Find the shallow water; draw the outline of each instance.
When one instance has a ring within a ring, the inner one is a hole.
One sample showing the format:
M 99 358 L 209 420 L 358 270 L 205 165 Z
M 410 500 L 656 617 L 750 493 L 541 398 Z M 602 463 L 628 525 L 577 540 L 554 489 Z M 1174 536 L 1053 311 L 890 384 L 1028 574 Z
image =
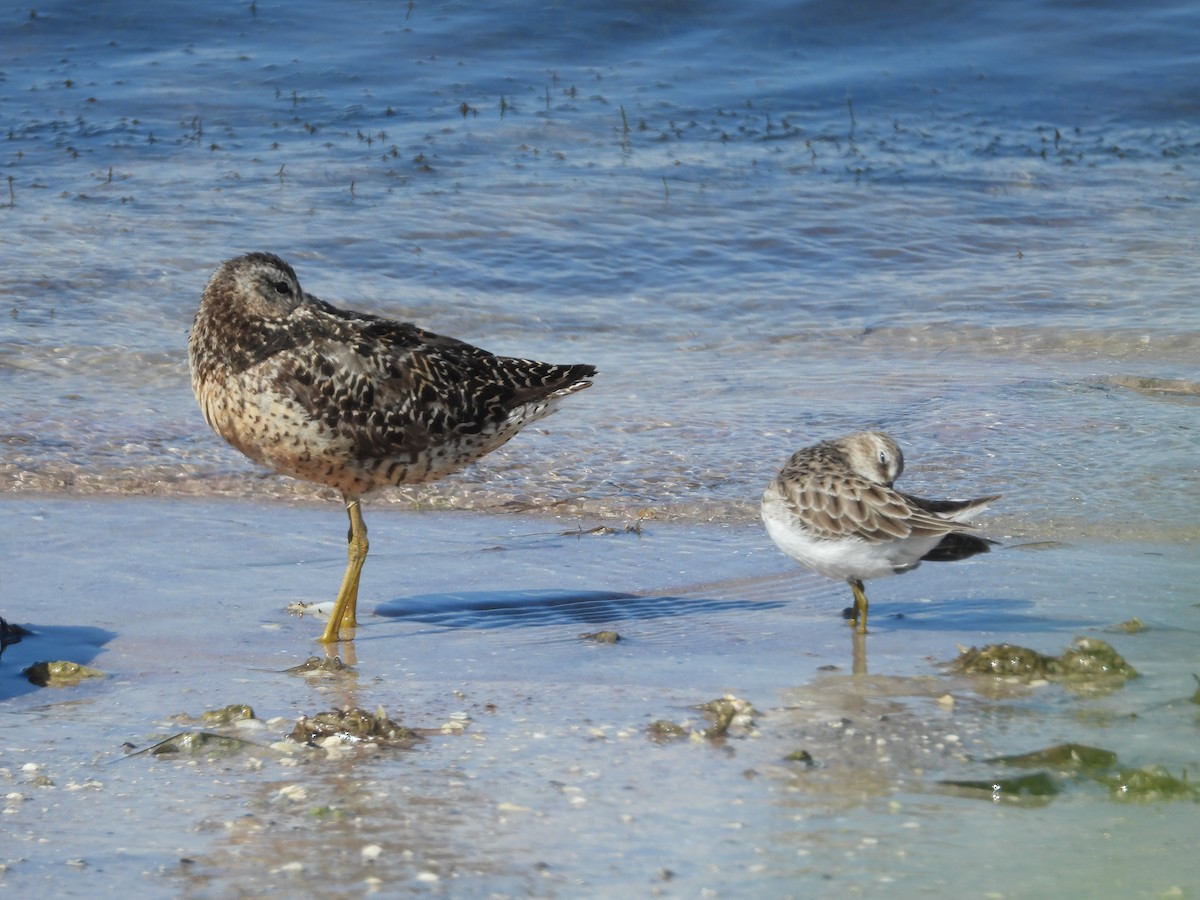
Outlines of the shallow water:
M 260 475 L 204 430 L 187 387 L 184 341 L 201 285 L 220 260 L 250 247 L 283 253 L 315 294 L 470 339 L 502 352 L 599 364 L 602 380 L 547 424 L 551 437 L 529 435 L 448 484 L 399 493 L 399 499 L 484 507 L 565 503 L 586 512 L 624 514 L 646 505 L 689 518 L 747 518 L 763 483 L 797 445 L 869 425 L 893 430 L 910 453 L 915 491 L 1004 492 L 1014 500 L 995 510 L 1007 529 L 1066 535 L 1127 525 L 1195 537 L 1196 471 L 1189 448 L 1197 401 L 1200 316 L 1195 303 L 1195 127 L 1187 64 L 1200 24 L 1190 5 L 1161 3 L 1132 12 L 1037 3 L 977 5 L 900 16 L 888 6 L 773 3 L 736 11 L 714 4 L 557 8 L 361 5 L 334 20 L 316 4 L 205 9 L 146 5 L 115 15 L 65 3 L 9 13 L 9 59 L 0 88 L 11 204 L 3 210 L 7 319 L 0 331 L 4 426 L 0 481 L 7 490 L 297 495 L 311 489 Z M 1153 517 L 1128 502 L 1131 481 L 1154 492 Z
M 6 889 L 88 897 L 135 888 L 141 896 L 269 896 L 300 893 L 481 896 L 609 896 L 616 892 L 760 896 L 931 895 L 1185 897 L 1200 877 L 1194 846 L 1195 801 L 1129 802 L 1089 778 L 1061 778 L 1061 794 L 1012 803 L 947 789 L 941 781 L 1011 776 L 988 759 L 1069 741 L 1106 748 L 1130 768 L 1160 764 L 1176 775 L 1196 770 L 1195 609 L 1180 581 L 1193 562 L 1182 549 L 1121 542 L 1018 551 L 1020 570 L 977 559 L 879 583 L 873 594 L 873 632 L 859 651 L 836 611 L 849 600 L 845 587 L 797 572 L 751 527 L 650 524 L 640 533 L 582 534 L 572 518 L 384 511 L 372 519 L 375 557 L 365 569 L 363 624 L 354 643 L 338 648 L 355 666 L 336 676 L 287 673 L 315 649 L 320 622 L 287 616 L 283 607 L 338 576 L 343 548 L 320 509 L 137 498 L 0 502 L 0 524 L 10 565 L 6 589 L 36 605 L 32 637 L 5 649 L 0 672 L 0 783 L 4 787 L 0 880 Z M 941 666 L 962 645 L 1009 641 L 1057 654 L 1078 634 L 1107 639 L 1142 675 L 1111 693 L 1081 694 L 1052 683 L 1026 685 L 949 675 Z M 405 725 L 435 732 L 411 749 L 273 750 L 297 718 L 344 705 L 380 708 Z M 136 755 L 171 734 L 205 727 L 179 718 L 232 703 L 252 705 L 258 727 L 225 730 L 254 745 L 232 755 Z M 655 720 L 708 728 L 697 707 L 728 693 L 754 704 L 753 725 L 719 741 L 654 742 L 646 731 Z M 104 669 L 107 678 L 72 689 L 33 689 L 17 670 L 47 656 L 65 656 Z M 1119 629 L 1142 591 L 1160 594 L 1177 608 L 1133 635 Z M 608 627 L 621 633 L 616 645 L 595 645 L 579 635 Z M 64 549 L 47 572 L 45 545 Z M 803 749 L 813 765 L 786 759 Z
M 1194 691 L 1199 477 L 1193 443 L 1200 397 L 1194 62 L 1200 19 L 1192 4 L 973 3 L 899 11 L 891 4 L 569 4 L 358 3 L 334 13 L 308 0 L 284 5 L 48 4 L 0 10 L 0 493 L 0 612 L 41 632 L 0 659 L 9 691 L 25 655 L 50 646 L 116 673 L 109 681 L 48 699 L 24 687 L 0 706 L 11 719 L 0 764 L 14 799 L 0 882 L 95 893 L 96 885 L 218 896 L 280 884 L 334 835 L 328 877 L 370 891 L 359 846 L 389 839 L 382 880 L 421 891 L 555 895 L 624 890 L 820 895 L 910 888 L 954 897 L 983 888 L 1007 896 L 1150 896 L 1197 883 L 1188 803 L 1127 807 L 1084 785 L 1034 811 L 940 795 L 935 777 L 985 777 L 975 759 L 1071 739 L 1105 745 L 1130 762 L 1194 771 Z M 306 289 L 332 302 L 405 319 L 510 354 L 599 365 L 596 386 L 480 464 L 442 484 L 392 491 L 372 501 L 365 595 L 381 615 L 359 638 L 354 692 L 277 674 L 308 653 L 314 622 L 282 618 L 286 602 L 326 599 L 342 569 L 344 520 L 335 503 L 226 505 L 221 497 L 307 501 L 323 491 L 259 471 L 207 431 L 189 389 L 184 345 L 202 285 L 220 260 L 249 249 L 275 250 L 294 264 Z M 761 488 L 798 445 L 865 427 L 884 427 L 906 448 L 906 489 L 931 495 L 1005 494 L 985 519 L 997 550 L 958 567 L 931 566 L 874 587 L 867 677 L 853 678 L 842 587 L 801 573 L 771 547 L 755 521 Z M 399 756 L 304 769 L 313 800 L 290 807 L 275 792 L 296 778 L 275 766 L 114 762 L 125 739 L 144 747 L 168 715 L 250 698 L 263 717 L 311 713 L 351 697 L 428 725 L 468 708 L 470 732 Z M 1007 640 L 1058 653 L 1078 631 L 1108 635 L 1144 676 L 1109 699 L 1083 702 L 1051 687 L 1005 702 L 965 686 L 949 724 L 924 680 L 962 644 Z M 722 748 L 648 745 L 641 728 L 731 690 L 765 709 L 758 735 Z M 850 717 L 888 746 L 941 747 L 934 768 L 904 755 L 847 767 L 829 724 Z M 779 763 L 798 741 L 826 752 L 812 780 Z M 363 789 L 333 832 L 319 814 L 346 780 Z M 630 642 L 581 650 L 576 634 L 613 624 Z M 55 771 L 50 795 L 25 786 L 24 759 Z M 1102 630 L 1135 614 L 1152 628 L 1132 637 Z M 410 515 L 448 507 L 506 513 L 496 516 Z M 414 798 L 412 819 L 395 820 L 397 789 Z M 619 535 L 562 537 L 604 522 Z M 141 846 L 107 823 L 137 821 Z M 654 809 L 641 801 L 660 787 L 677 795 Z M 695 842 L 662 841 L 695 822 Z M 622 531 L 643 514 L 647 539 Z

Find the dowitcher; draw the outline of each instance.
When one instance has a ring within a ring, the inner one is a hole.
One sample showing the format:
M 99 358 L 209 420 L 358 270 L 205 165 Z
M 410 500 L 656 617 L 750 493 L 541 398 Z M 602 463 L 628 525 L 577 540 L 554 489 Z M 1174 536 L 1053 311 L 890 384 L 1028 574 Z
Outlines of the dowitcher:
M 868 603 L 863 584 L 864 580 L 912 571 L 923 561 L 954 561 L 988 550 L 989 541 L 975 535 L 969 521 L 1000 495 L 967 500 L 927 500 L 900 492 L 891 487 L 904 469 L 903 453 L 893 439 L 881 432 L 861 432 L 798 450 L 766 488 L 762 500 L 761 513 L 769 536 L 785 554 L 825 577 L 847 580 L 855 598 L 850 617 L 861 634 L 866 632 Z
M 564 397 L 588 387 L 596 370 L 592 365 L 559 365 L 499 356 L 453 338 L 437 335 L 406 323 L 337 308 L 304 292 L 292 267 L 276 255 L 258 251 L 222 263 L 205 286 L 188 345 L 192 385 L 207 422 L 223 438 L 248 457 L 281 473 L 340 490 L 349 516 L 348 563 L 322 642 L 338 641 L 342 627 L 355 628 L 360 574 L 369 547 L 360 501 L 385 486 L 434 481 L 459 470 L 505 443 L 525 426 L 549 414 Z

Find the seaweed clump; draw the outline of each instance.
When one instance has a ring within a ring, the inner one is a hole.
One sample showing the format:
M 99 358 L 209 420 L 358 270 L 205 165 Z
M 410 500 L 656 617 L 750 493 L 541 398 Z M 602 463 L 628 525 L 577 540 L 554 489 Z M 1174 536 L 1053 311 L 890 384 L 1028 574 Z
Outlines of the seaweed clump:
M 601 631 L 582 633 L 578 636 L 582 640 L 590 641 L 601 644 L 616 644 L 622 639 L 616 630 L 601 630 Z
M 756 710 L 748 701 L 729 695 L 707 702 L 700 707 L 701 712 L 713 724 L 701 732 L 702 736 L 709 740 L 725 738 L 732 731 L 738 734 L 747 734 L 753 729 Z
M 47 662 L 37 662 L 24 669 L 23 673 L 32 684 L 42 687 L 73 687 L 87 680 L 107 677 L 103 671 L 81 664 L 68 661 L 51 661 Z
M 650 739 L 660 743 L 687 738 L 690 732 L 688 728 L 683 725 L 664 719 L 658 719 L 647 726 L 647 734 Z
M 1072 743 L 1063 743 L 1026 753 L 997 757 L 984 761 L 990 764 L 1039 770 L 1013 777 L 1006 775 L 988 779 L 948 780 L 939 783 L 969 795 L 988 796 L 994 802 L 1044 802 L 1062 791 L 1064 781 L 1089 782 L 1105 786 L 1114 800 L 1134 802 L 1161 802 L 1179 800 L 1200 801 L 1200 784 L 1188 780 L 1186 776 L 1176 777 L 1159 764 L 1137 768 L 1120 767 L 1117 753 L 1105 749 Z
M 756 712 L 751 702 L 729 695 L 698 705 L 699 713 L 712 724 L 703 728 L 692 728 L 688 722 L 681 724 L 662 719 L 652 722 L 647 728 L 647 736 L 657 742 L 664 742 L 686 738 L 719 742 L 731 735 L 745 736 L 753 731 Z
M 1138 672 L 1121 657 L 1110 644 L 1098 638 L 1078 637 L 1058 656 L 1046 655 L 1032 649 L 1010 644 L 997 644 L 965 650 L 950 664 L 953 670 L 964 673 L 1028 680 L 1040 679 L 1061 681 L 1076 689 L 1088 692 L 1110 691 L 1121 686 L 1128 680 L 1139 676 Z
M 319 713 L 312 717 L 302 716 L 290 735 L 291 739 L 300 743 L 310 743 L 325 746 L 327 742 L 354 743 L 368 743 L 408 747 L 424 738 L 415 730 L 399 724 L 388 717 L 382 707 L 373 713 L 358 707 L 349 708 Z
M 1182 799 L 1200 801 L 1200 785 L 1187 779 L 1186 774 L 1182 777 L 1173 776 L 1162 766 L 1153 765 L 1134 769 L 1120 769 L 1115 773 L 1098 779 L 1109 788 L 1114 799 L 1136 802 L 1153 802 Z
M 314 674 L 337 674 L 349 668 L 343 662 L 340 657 L 325 657 L 311 656 L 305 662 L 283 670 L 287 673 L 305 675 Z
M 1109 750 L 1076 743 L 1062 743 L 1028 753 L 995 757 L 985 761 L 989 763 L 1023 768 L 1048 767 L 1063 773 L 1108 770 L 1116 766 L 1118 761 L 1117 754 Z
M 246 751 L 259 749 L 259 745 L 241 738 L 204 731 L 188 731 L 172 735 L 147 748 L 130 755 L 135 756 L 146 754 L 153 756 L 169 756 L 177 754 L 182 757 L 204 757 L 210 759 L 230 757 Z
M 1016 803 L 1022 805 L 1040 805 L 1061 792 L 1062 788 L 1057 780 L 1045 772 L 1034 772 L 1025 775 L 988 779 L 944 780 L 941 784 L 969 796 L 974 795 L 987 796 L 995 803 Z

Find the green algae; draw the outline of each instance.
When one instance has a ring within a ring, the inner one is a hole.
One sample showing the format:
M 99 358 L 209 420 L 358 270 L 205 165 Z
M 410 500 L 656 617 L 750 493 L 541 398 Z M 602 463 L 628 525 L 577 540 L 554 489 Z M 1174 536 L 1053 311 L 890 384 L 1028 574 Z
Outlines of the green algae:
M 167 756 L 177 754 L 190 757 L 199 756 L 210 758 L 222 758 L 236 755 L 250 749 L 261 749 L 257 744 L 240 738 L 203 731 L 191 731 L 175 734 L 131 756 L 146 754 L 154 756 Z
M 201 720 L 207 725 L 215 726 L 226 725 L 243 720 L 250 720 L 255 718 L 252 708 L 246 704 L 231 704 L 215 710 L 207 710 L 202 713 Z
M 1026 753 L 995 757 L 984 761 L 989 763 L 1021 768 L 1035 768 L 1046 767 L 1062 772 L 1108 770 L 1117 766 L 1118 758 L 1116 753 L 1100 748 L 1074 743 L 1062 743 Z
M 1062 789 L 1060 782 L 1048 773 L 1039 771 L 1019 776 L 987 779 L 943 780 L 940 784 L 971 795 L 978 795 L 998 803 L 1003 802 L 1023 803 L 1030 800 L 1045 801 L 1061 793 Z
M 336 738 L 347 743 L 361 743 L 366 742 L 389 745 L 411 746 L 424 738 L 414 729 L 399 724 L 388 717 L 382 707 L 373 713 L 357 707 L 348 708 L 319 713 L 312 717 L 302 716 L 289 736 L 292 740 L 302 743 L 315 743 L 330 738 Z
M 73 687 L 87 680 L 107 677 L 107 673 L 88 666 L 68 661 L 50 661 L 46 662 L 37 662 L 24 669 L 23 673 L 32 684 L 42 687 Z
M 1108 787 L 1114 799 L 1131 802 L 1156 802 L 1176 800 L 1200 801 L 1200 784 L 1187 780 L 1186 773 L 1181 777 L 1176 777 L 1162 766 L 1151 765 L 1133 769 L 1120 769 L 1116 773 L 1098 778 L 1100 782 Z
M 749 702 L 733 696 L 728 695 L 700 705 L 700 711 L 713 724 L 700 732 L 701 736 L 710 740 L 723 738 L 729 735 L 731 730 L 737 733 L 746 733 L 754 727 L 753 716 L 757 714 L 755 709 Z
M 647 736 L 652 740 L 659 743 L 668 742 L 687 738 L 690 733 L 689 729 L 682 725 L 665 719 L 660 719 L 650 723 L 646 730 Z
M 955 671 L 972 675 L 990 675 L 996 677 L 1023 680 L 1052 680 L 1060 682 L 1081 693 L 1099 693 L 1112 691 L 1124 685 L 1127 680 L 1140 676 L 1105 640 L 1091 637 L 1078 637 L 1058 656 L 1050 656 L 1029 648 L 1008 644 L 997 644 L 964 650 L 949 666 Z
M 600 631 L 583 633 L 579 635 L 580 639 L 602 644 L 617 644 L 621 639 L 619 633 L 613 630 L 602 630 Z

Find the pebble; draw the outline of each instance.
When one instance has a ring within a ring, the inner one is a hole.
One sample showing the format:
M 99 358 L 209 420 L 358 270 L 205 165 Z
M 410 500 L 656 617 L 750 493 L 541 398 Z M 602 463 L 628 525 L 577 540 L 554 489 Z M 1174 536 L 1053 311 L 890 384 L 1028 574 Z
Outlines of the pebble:
M 303 785 L 297 784 L 292 784 L 282 787 L 277 791 L 276 796 L 278 799 L 291 801 L 295 802 L 307 799 L 307 790 Z

